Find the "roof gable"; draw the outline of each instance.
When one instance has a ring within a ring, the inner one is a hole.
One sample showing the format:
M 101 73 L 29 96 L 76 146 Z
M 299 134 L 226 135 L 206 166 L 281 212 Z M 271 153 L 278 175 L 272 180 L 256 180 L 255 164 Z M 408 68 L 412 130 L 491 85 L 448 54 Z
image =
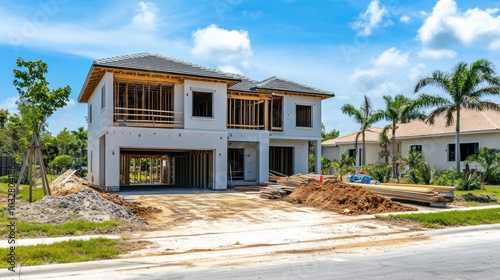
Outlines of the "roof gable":
M 359 132 L 358 143 L 360 144 L 362 140 L 361 141 L 361 137 L 360 130 L 359 130 L 352 133 L 322 142 L 322 146 L 333 146 L 341 144 L 348 144 L 355 143 L 356 137 L 356 136 Z M 379 141 L 380 133 L 382 132 L 383 128 L 377 127 L 370 127 L 369 129 L 365 131 L 365 143 L 378 143 Z

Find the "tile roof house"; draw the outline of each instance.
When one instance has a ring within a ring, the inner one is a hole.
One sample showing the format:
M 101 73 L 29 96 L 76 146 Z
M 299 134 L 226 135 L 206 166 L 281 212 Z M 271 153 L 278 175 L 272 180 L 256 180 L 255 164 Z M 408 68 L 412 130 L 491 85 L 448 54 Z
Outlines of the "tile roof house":
M 445 117 L 442 115 L 435 119 L 435 125 L 426 124 L 425 121 L 416 120 L 405 124 L 398 124 L 398 128 L 396 131 L 396 137 L 397 151 L 405 156 L 411 149 L 422 151 L 427 161 L 432 167 L 439 168 L 450 168 L 455 166 L 455 157 L 454 153 L 455 143 L 455 124 L 446 127 Z M 469 155 L 474 153 L 479 149 L 483 147 L 495 148 L 500 149 L 500 112 L 490 110 L 480 112 L 472 110 L 462 109 L 460 121 L 461 125 L 461 162 Z M 322 155 L 330 159 L 336 158 L 342 151 L 354 149 L 354 140 L 357 132 L 353 133 L 330 140 L 322 142 Z M 367 142 L 367 163 L 378 162 L 383 161 L 378 155 L 381 149 L 378 143 L 378 135 L 382 129 L 373 127 L 371 132 L 367 132 L 366 136 Z M 478 168 L 473 163 L 471 168 Z M 359 160 L 358 158 L 357 163 L 358 168 Z
M 135 54 L 95 60 L 91 66 L 77 101 L 88 104 L 88 181 L 106 190 L 119 190 L 122 186 L 161 185 L 176 185 L 216 189 L 226 189 L 229 184 L 262 184 L 267 182 L 270 169 L 286 174 L 303 173 L 308 172 L 308 142 L 316 141 L 316 154 L 320 155 L 321 131 L 321 101 L 334 96 L 333 93 L 284 79 L 273 77 L 261 82 L 239 75 L 232 74 L 152 53 Z M 319 155 L 316 159 L 316 165 L 319 173 Z

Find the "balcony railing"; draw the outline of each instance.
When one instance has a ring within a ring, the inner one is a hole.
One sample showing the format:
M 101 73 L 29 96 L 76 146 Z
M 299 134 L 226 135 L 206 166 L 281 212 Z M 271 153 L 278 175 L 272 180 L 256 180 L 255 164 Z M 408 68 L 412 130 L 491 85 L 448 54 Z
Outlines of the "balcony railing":
M 151 127 L 172 128 L 182 128 L 183 124 L 182 120 L 176 120 L 176 115 L 184 114 L 181 112 L 158 110 L 146 109 L 132 108 L 114 107 L 114 125 L 119 126 Z

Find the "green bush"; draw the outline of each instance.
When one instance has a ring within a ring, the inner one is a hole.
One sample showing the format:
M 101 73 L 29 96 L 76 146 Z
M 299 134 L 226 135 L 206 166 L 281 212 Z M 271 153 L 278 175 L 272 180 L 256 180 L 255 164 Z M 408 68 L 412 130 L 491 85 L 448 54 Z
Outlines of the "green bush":
M 473 172 L 474 173 L 466 174 L 461 174 L 462 178 L 460 178 L 457 182 L 456 189 L 459 190 L 464 190 L 468 191 L 475 190 L 479 190 L 481 187 L 480 181 L 480 177 L 477 173 Z
M 8 176 L 1 176 L 0 179 L 0 183 L 8 183 Z
M 377 180 L 382 183 L 387 182 L 391 179 L 392 171 L 392 165 L 388 164 L 387 165 L 383 163 L 372 163 L 367 165 L 363 166 L 363 170 L 365 170 L 372 178 L 373 179 Z
M 431 184 L 435 185 L 446 186 L 456 186 L 458 181 L 461 177 L 455 170 L 450 168 L 450 169 L 439 170 L 435 170 L 434 173 L 433 180 L 432 178 Z

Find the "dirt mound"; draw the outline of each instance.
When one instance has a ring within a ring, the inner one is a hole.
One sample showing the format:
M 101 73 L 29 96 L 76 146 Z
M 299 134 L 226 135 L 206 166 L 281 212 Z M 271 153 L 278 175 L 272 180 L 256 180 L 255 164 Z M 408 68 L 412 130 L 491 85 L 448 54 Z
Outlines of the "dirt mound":
M 374 214 L 378 213 L 391 212 L 414 211 L 418 209 L 409 207 L 380 196 L 374 194 L 358 186 L 351 185 L 338 181 L 331 181 L 322 183 L 314 182 L 299 187 L 284 200 L 292 203 L 318 207 L 333 211 L 341 214 L 350 215 Z
M 142 207 L 139 203 L 127 201 L 117 194 L 113 194 L 107 193 L 95 188 L 90 187 L 86 180 L 78 176 L 75 170 L 70 169 L 56 179 L 50 184 L 51 194 L 54 196 L 65 196 L 77 193 L 83 190 L 88 189 L 93 191 L 100 195 L 103 198 L 123 208 L 123 210 L 134 214 L 147 221 L 153 214 L 162 212 L 161 209 L 149 206 L 147 207 Z
M 98 222 L 112 220 L 130 223 L 144 223 L 145 221 L 133 214 L 130 210 L 126 210 L 114 203 L 105 199 L 96 192 L 89 188 L 84 188 L 76 193 L 64 196 L 46 196 L 42 199 L 34 203 L 19 207 L 16 213 L 17 218 L 26 222 L 37 223 L 56 224 L 79 220 Z

